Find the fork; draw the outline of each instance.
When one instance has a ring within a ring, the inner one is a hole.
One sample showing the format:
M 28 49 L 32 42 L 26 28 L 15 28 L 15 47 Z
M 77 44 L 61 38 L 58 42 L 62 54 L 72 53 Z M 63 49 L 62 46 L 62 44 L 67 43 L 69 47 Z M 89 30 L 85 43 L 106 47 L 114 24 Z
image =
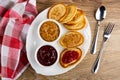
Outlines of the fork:
M 109 23 L 108 24 L 104 30 L 103 37 L 102 45 L 99 53 L 93 66 L 92 71 L 92 72 L 96 74 L 99 68 L 101 59 L 103 52 L 104 47 L 111 34 L 112 31 L 115 25 L 116 24 Z

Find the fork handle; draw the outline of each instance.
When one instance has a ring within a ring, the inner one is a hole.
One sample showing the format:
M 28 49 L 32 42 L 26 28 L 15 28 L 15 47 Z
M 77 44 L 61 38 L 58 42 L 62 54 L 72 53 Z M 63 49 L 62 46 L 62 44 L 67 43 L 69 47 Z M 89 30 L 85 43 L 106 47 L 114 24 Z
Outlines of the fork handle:
M 102 46 L 98 55 L 92 69 L 92 72 L 96 74 L 98 71 L 100 64 L 101 58 L 102 56 L 105 43 L 104 41 L 102 44 Z
M 98 36 L 99 32 L 100 25 L 100 21 L 99 20 L 97 25 L 95 37 L 94 37 L 91 50 L 91 54 L 95 54 L 96 53 L 97 43 Z

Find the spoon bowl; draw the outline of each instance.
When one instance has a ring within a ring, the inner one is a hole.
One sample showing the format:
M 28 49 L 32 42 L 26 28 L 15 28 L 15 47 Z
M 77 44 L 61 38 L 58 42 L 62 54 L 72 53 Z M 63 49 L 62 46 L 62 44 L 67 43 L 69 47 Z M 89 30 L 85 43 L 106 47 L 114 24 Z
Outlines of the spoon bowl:
M 97 9 L 96 14 L 95 16 L 97 21 L 102 21 L 106 16 L 106 10 L 104 6 L 101 6 L 101 7 Z

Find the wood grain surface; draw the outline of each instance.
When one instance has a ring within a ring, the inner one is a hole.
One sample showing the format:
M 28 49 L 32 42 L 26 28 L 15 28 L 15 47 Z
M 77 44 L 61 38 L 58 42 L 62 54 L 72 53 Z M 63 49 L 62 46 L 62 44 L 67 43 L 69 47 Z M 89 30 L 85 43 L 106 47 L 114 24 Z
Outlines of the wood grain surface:
M 73 69 L 63 74 L 55 76 L 45 76 L 38 74 L 36 74 L 34 70 L 33 70 L 31 66 L 27 67 L 29 68 L 16 80 L 120 80 L 120 75 L 119 77 L 120 71 L 120 0 L 37 0 L 37 8 L 39 13 L 48 7 L 55 3 L 62 2 L 64 2 L 68 4 L 74 4 L 80 8 L 80 9 L 84 10 L 88 19 L 90 23 L 92 34 L 92 41 L 96 27 L 97 22 L 96 21 L 94 17 L 95 12 L 97 8 L 101 5 L 103 5 L 106 7 L 107 11 L 107 15 L 105 19 L 105 20 L 102 21 L 100 31 L 99 37 L 98 41 L 97 54 L 94 55 L 90 54 L 90 49 L 85 57 L 82 62 Z M 104 28 L 109 22 L 115 23 L 116 25 L 109 40 L 108 41 L 105 47 L 100 66 L 100 68 L 97 74 L 95 74 L 91 73 L 91 69 L 94 62 L 97 56 L 101 45 L 103 32 Z

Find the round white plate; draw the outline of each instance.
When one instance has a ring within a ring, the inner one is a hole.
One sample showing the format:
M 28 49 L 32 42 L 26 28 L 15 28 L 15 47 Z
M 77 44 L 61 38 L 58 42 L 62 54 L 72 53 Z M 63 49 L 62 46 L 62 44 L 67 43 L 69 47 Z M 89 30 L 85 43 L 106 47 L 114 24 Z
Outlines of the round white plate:
M 37 35 L 38 27 L 38 26 L 42 21 L 47 19 L 47 17 L 48 9 L 50 8 L 46 9 L 39 14 L 32 23 L 27 35 L 26 45 L 27 55 L 29 61 L 32 67 L 36 72 L 36 73 L 44 75 L 56 75 L 64 73 L 72 69 L 82 61 L 82 60 L 85 56 L 89 48 L 91 39 L 91 32 L 89 23 L 86 17 L 87 22 L 86 27 L 81 30 L 77 31 L 80 32 L 82 35 L 83 33 L 83 35 L 85 39 L 84 43 L 80 46 L 79 47 L 82 51 L 82 53 L 83 51 L 82 56 L 79 62 L 74 65 L 67 68 L 63 68 L 60 64 L 59 61 L 59 57 L 61 52 L 64 48 L 59 44 L 59 41 L 52 42 L 52 44 L 50 43 L 45 43 L 44 41 L 44 44 L 42 40 L 41 42 Z M 40 66 L 35 59 L 35 54 L 36 48 L 37 50 L 40 46 L 45 45 L 47 44 L 48 44 L 52 45 L 59 53 L 58 54 L 58 58 L 55 64 L 51 66 L 43 67 L 45 66 Z M 68 30 L 61 24 L 62 28 L 60 29 L 62 29 L 60 33 L 60 37 L 64 35 Z

